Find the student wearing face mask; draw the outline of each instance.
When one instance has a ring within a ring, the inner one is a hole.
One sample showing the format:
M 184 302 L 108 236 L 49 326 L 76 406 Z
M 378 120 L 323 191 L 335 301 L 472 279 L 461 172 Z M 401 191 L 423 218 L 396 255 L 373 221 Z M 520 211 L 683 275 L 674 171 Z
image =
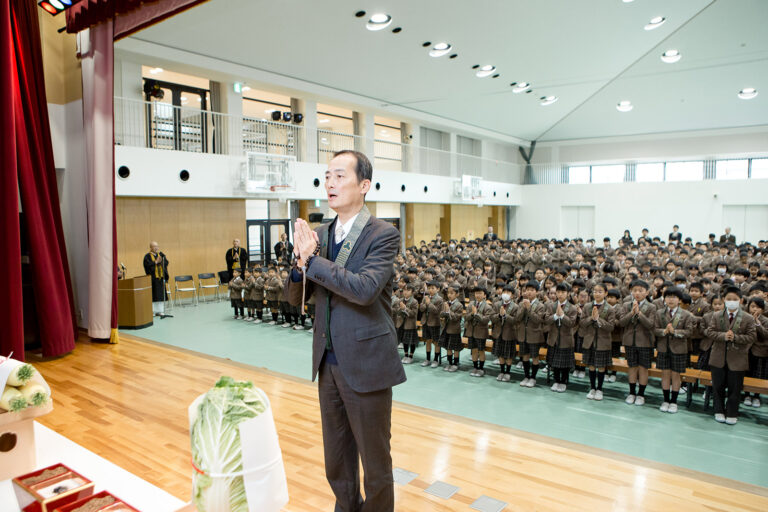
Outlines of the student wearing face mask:
M 514 293 L 514 287 L 507 285 L 503 287 L 500 298 L 494 305 L 494 311 L 492 317 L 492 336 L 495 342 L 494 345 L 493 355 L 499 359 L 500 371 L 497 381 L 510 382 L 511 378 L 510 372 L 512 363 L 515 357 L 517 324 L 515 320 L 517 316 L 519 306 L 513 301 Z
M 713 340 L 709 361 L 712 377 L 712 389 L 716 422 L 732 425 L 737 423 L 740 398 L 745 373 L 748 369 L 748 352 L 757 339 L 756 319 L 740 308 L 741 292 L 735 285 L 724 289 L 725 307 L 722 312 L 711 316 L 705 330 L 705 336 Z

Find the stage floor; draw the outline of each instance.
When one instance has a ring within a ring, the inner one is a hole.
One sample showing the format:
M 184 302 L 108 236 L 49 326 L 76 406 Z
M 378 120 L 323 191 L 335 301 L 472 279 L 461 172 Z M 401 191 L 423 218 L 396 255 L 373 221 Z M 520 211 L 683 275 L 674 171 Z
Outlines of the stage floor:
M 222 375 L 251 380 L 270 396 L 282 448 L 291 499 L 285 510 L 300 512 L 333 510 L 333 499 L 324 476 L 319 412 L 315 385 L 306 380 L 244 364 L 139 339 L 122 332 L 120 345 L 103 345 L 82 341 L 71 355 L 45 362 L 35 362 L 53 388 L 55 409 L 40 422 L 103 457 L 185 501 L 191 490 L 187 406 Z M 506 510 L 717 510 L 768 510 L 768 489 L 761 487 L 546 436 L 398 402 L 393 409 L 393 465 L 419 475 L 407 485 L 396 485 L 396 511 L 470 510 L 470 505 L 483 495 L 508 503 Z M 460 488 L 450 499 L 441 499 L 423 491 L 438 480 Z M 260 327 L 242 324 L 231 327 L 240 331 L 240 342 L 258 344 L 267 338 L 255 336 Z M 232 335 L 210 335 L 207 343 L 217 347 Z M 291 332 L 291 337 L 308 347 L 309 333 Z M 163 321 L 163 328 L 177 322 L 180 328 L 189 326 L 180 316 Z M 657 438 L 667 429 L 677 429 L 666 420 L 657 428 Z M 540 408 L 552 407 L 545 399 L 558 398 L 547 396 L 538 401 Z M 759 453 L 743 453 L 756 459 L 765 455 L 764 447 Z M 291 362 L 300 369 L 309 369 L 302 360 Z M 511 396 L 504 407 L 516 407 Z M 720 438 L 714 435 L 710 443 L 717 445 Z M 247 337 L 245 328 L 254 333 L 253 339 Z

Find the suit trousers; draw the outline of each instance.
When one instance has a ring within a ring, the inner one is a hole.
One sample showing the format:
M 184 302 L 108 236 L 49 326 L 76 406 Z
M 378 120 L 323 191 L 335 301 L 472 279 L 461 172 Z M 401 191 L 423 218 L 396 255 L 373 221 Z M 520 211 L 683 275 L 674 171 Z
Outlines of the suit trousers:
M 326 476 L 336 498 L 335 512 L 394 512 L 394 487 L 392 463 L 390 452 L 392 393 L 391 388 L 369 393 L 358 393 L 351 389 L 345 380 L 339 367 L 322 361 L 319 373 L 319 399 L 321 410 Z M 365 501 L 361 495 L 360 490 L 359 459 L 361 460 L 364 472 Z
M 740 394 L 743 386 L 745 371 L 735 371 L 728 369 L 727 364 L 722 368 L 711 367 L 713 402 L 715 414 L 724 414 L 729 418 L 737 418 L 740 399 Z M 727 404 L 726 401 L 726 385 L 727 387 Z

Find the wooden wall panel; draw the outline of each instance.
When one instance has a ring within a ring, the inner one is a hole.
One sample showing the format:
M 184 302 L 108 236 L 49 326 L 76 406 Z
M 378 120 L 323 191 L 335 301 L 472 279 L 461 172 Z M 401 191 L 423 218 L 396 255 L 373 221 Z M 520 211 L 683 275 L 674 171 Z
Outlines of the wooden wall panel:
M 463 237 L 470 239 L 481 238 L 487 231 L 489 225 L 489 218 L 492 217 L 492 206 L 486 206 L 480 207 L 473 205 L 449 205 L 451 214 L 451 238 L 460 239 Z
M 116 201 L 117 213 L 118 260 L 127 265 L 129 277 L 144 274 L 142 262 L 151 241 L 157 241 L 161 250 L 168 258 L 171 281 L 175 275 L 192 274 L 197 282 L 197 273 L 217 272 L 226 268 L 225 253 L 234 238 L 240 238 L 242 245 L 246 246 L 246 226 L 245 201 L 240 199 L 190 199 L 117 197 Z
M 440 232 L 440 221 L 443 211 L 443 206 L 439 204 L 410 204 L 406 206 L 406 219 L 413 218 L 413 228 L 412 233 L 407 233 L 413 237 L 406 240 L 406 246 L 418 246 L 421 240 L 430 241 L 434 239 L 436 234 Z M 412 205 L 412 215 L 408 208 Z

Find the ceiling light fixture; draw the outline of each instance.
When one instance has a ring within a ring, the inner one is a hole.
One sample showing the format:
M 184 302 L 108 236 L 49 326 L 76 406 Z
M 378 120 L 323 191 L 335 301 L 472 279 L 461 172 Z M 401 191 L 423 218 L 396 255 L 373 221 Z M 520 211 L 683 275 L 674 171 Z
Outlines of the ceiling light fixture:
M 449 53 L 452 49 L 452 45 L 444 42 L 440 42 L 442 43 L 435 44 L 429 52 L 429 56 L 434 57 L 440 57 L 445 55 Z
M 622 100 L 617 104 L 616 109 L 621 112 L 627 112 L 631 111 L 634 107 L 629 100 Z
M 480 67 L 476 73 L 476 76 L 482 78 L 489 76 L 495 73 L 496 69 L 496 67 L 492 65 L 484 65 Z
M 556 96 L 543 96 L 539 99 L 541 100 L 540 106 L 547 106 L 552 104 L 558 101 L 558 97 Z
M 248 86 L 242 86 L 241 90 L 242 92 L 246 92 L 252 89 Z
M 531 84 L 527 82 L 522 82 L 518 83 L 513 83 L 513 93 L 520 93 L 525 91 L 531 87 Z
M 661 16 L 657 16 L 657 17 L 652 18 L 649 23 L 645 25 L 644 30 L 649 31 L 657 28 L 664 24 L 666 20 L 666 18 Z
M 749 87 L 750 88 L 745 88 L 739 91 L 738 96 L 741 99 L 748 100 L 753 98 L 757 96 L 758 94 L 757 90 L 755 88 Z
M 368 30 L 375 31 L 381 30 L 385 28 L 390 25 L 392 21 L 392 17 L 389 15 L 381 13 L 377 13 L 372 16 L 367 23 L 366 27 Z
M 159 67 L 156 67 L 151 69 L 148 71 L 152 74 L 158 74 L 163 72 L 164 71 L 163 69 Z
M 328 119 L 321 119 L 317 122 L 322 123 L 327 123 L 331 121 Z
M 661 60 L 666 63 L 676 63 L 681 59 L 681 55 L 679 51 L 675 49 L 671 49 L 664 52 L 661 57 Z

